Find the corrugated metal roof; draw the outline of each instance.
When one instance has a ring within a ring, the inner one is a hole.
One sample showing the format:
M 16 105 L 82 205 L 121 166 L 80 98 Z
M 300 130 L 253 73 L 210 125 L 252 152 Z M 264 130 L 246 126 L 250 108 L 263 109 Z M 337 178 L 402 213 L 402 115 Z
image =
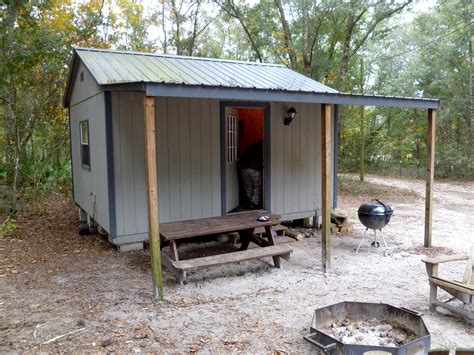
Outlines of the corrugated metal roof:
M 291 70 L 283 65 L 215 59 L 134 52 L 128 52 L 86 48 L 75 48 L 76 53 L 90 71 L 99 85 L 105 85 L 129 83 L 151 83 L 176 84 L 196 86 L 204 86 L 271 90 L 297 92 L 318 93 L 338 93 L 338 91 Z

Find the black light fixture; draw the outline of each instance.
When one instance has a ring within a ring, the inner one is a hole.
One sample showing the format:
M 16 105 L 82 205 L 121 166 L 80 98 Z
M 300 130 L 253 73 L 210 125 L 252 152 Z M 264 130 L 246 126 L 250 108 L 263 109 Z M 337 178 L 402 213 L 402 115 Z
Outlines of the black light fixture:
M 291 121 L 295 118 L 297 112 L 295 108 L 294 107 L 290 107 L 287 111 L 287 115 L 284 119 L 284 125 L 290 125 Z

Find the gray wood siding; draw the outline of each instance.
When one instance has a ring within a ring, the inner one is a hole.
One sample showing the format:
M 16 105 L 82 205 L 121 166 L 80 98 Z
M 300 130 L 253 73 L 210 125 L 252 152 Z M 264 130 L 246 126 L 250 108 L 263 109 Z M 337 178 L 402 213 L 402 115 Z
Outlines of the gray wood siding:
M 271 212 L 284 215 L 288 215 L 321 209 L 321 108 L 320 104 L 272 103 L 271 108 Z M 287 109 L 292 106 L 296 108 L 298 114 L 289 126 L 284 126 L 283 121 Z
M 70 107 L 89 98 L 99 93 L 100 90 L 95 80 L 89 71 L 80 61 L 78 67 L 74 75 L 74 81 L 71 94 L 70 103 Z M 81 82 L 80 75 L 82 71 L 84 74 L 84 80 Z
M 155 100 L 157 147 L 158 187 L 160 222 L 174 221 L 215 216 L 221 215 L 220 178 L 220 140 L 219 101 L 215 100 L 164 98 L 160 97 Z M 112 95 L 112 110 L 114 153 L 114 167 L 116 199 L 117 235 L 129 235 L 146 233 L 148 228 L 145 178 L 143 129 L 143 93 L 115 92 Z
M 107 167 L 105 123 L 105 109 L 104 94 L 101 93 L 69 108 L 70 109 L 71 139 L 71 151 L 73 172 L 74 190 L 74 201 L 100 224 L 105 230 L 109 231 L 109 215 L 108 192 Z M 83 167 L 81 163 L 80 142 L 80 122 L 84 120 L 89 120 L 90 158 L 90 170 Z M 96 201 L 94 211 L 94 197 L 95 195 Z

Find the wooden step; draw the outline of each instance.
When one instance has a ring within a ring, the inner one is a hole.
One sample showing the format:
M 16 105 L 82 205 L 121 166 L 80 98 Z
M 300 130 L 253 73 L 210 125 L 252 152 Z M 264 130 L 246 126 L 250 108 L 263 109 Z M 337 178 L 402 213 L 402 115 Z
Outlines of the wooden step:
M 184 271 L 201 268 L 202 267 L 216 266 L 220 265 L 248 260 L 257 259 L 265 257 L 281 257 L 287 260 L 289 259 L 292 252 L 291 248 L 284 244 L 280 244 L 271 246 L 245 250 L 223 254 L 192 259 L 179 261 L 171 261 L 174 267 L 179 270 Z

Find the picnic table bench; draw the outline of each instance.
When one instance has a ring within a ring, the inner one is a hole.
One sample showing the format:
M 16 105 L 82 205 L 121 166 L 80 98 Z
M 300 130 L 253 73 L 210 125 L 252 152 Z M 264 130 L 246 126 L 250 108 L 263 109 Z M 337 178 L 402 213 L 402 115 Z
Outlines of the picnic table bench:
M 233 213 L 223 216 L 174 222 L 160 223 L 160 234 L 162 241 L 169 244 L 171 251 L 171 258 L 161 250 L 163 266 L 172 272 L 180 284 L 184 284 L 187 271 L 200 268 L 221 265 L 272 256 L 275 267 L 281 268 L 280 258 L 289 259 L 293 249 L 283 244 L 275 245 L 272 227 L 280 223 L 280 216 L 273 214 L 268 214 L 263 210 Z M 238 251 L 210 256 L 181 260 L 179 256 L 178 247 L 180 242 L 198 237 L 233 232 L 239 232 L 241 245 Z M 266 238 L 259 237 L 255 233 L 255 229 L 264 227 Z M 258 221 L 258 217 L 266 214 L 270 219 L 264 222 Z M 250 242 L 257 244 L 260 248 L 248 249 Z

